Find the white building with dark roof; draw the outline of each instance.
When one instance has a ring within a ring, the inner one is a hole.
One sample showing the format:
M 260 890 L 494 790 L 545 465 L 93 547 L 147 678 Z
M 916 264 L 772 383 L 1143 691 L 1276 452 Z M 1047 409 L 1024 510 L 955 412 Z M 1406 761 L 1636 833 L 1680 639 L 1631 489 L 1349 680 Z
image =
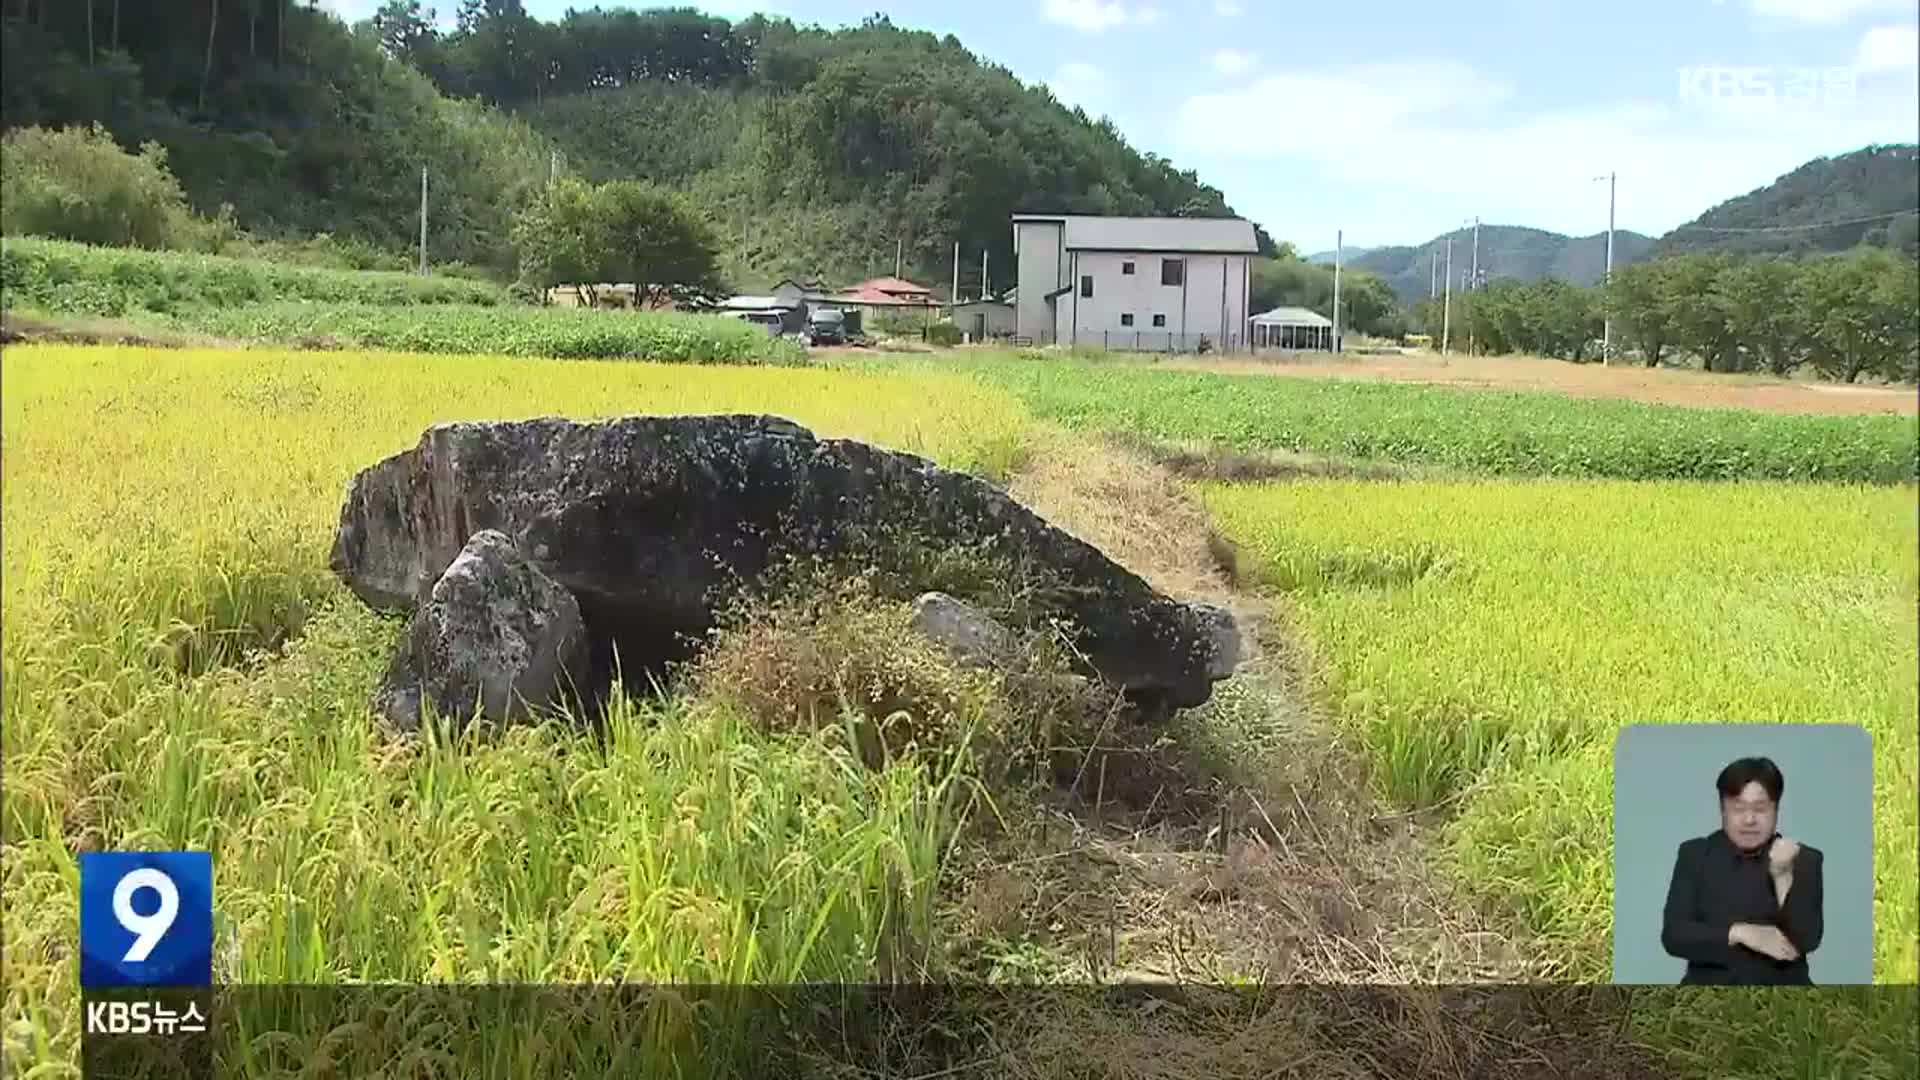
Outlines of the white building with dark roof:
M 1194 351 L 1204 338 L 1216 350 L 1245 348 L 1252 259 L 1259 253 L 1254 224 L 1243 219 L 1151 218 L 1018 214 L 1012 218 L 1019 287 L 1015 313 L 1016 335 L 1040 344 L 1053 343 L 1123 349 Z

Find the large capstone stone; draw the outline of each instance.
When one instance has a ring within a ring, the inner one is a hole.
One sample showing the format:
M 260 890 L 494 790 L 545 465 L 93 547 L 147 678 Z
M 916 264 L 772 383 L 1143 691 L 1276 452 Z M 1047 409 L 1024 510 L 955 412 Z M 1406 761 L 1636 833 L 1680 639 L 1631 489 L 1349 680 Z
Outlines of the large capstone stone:
M 819 438 L 791 421 L 769 416 L 627 417 L 594 423 L 553 419 L 435 425 L 415 447 L 361 472 L 351 483 L 333 546 L 332 568 L 363 601 L 380 610 L 407 611 L 419 604 L 475 532 L 491 529 L 510 537 L 528 561 L 577 599 L 591 645 L 592 680 L 603 685 L 617 669 L 628 677 L 689 655 L 715 626 L 718 607 L 790 555 L 832 555 L 904 530 L 934 548 L 964 547 L 992 557 L 1043 569 L 1061 585 L 1051 612 L 1073 625 L 1092 674 L 1159 706 L 1190 707 L 1206 701 L 1213 683 L 1229 672 L 1239 649 L 1220 613 L 1171 600 L 1091 546 L 1042 520 L 993 484 L 920 458 L 851 440 Z
M 526 561 L 507 534 L 491 529 L 476 532 L 432 584 L 411 619 L 406 636 L 375 698 L 375 709 L 396 729 L 407 733 L 418 728 L 423 700 L 439 715 L 462 725 L 476 718 L 510 723 L 578 698 L 577 682 L 587 673 L 588 639 L 577 603 L 566 589 Z

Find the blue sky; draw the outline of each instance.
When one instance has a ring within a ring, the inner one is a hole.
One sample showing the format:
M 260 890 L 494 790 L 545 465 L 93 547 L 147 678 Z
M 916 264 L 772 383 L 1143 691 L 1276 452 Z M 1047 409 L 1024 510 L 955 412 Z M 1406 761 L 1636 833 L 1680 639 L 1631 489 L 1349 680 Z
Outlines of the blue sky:
M 1607 227 L 1607 184 L 1593 177 L 1618 172 L 1617 226 L 1657 235 L 1818 155 L 1842 153 L 1872 143 L 1920 141 L 1919 0 L 1480 0 L 1462 4 L 1381 0 L 1330 4 L 1274 0 L 929 0 L 710 0 L 696 6 L 734 18 L 758 10 L 828 26 L 848 25 L 883 9 L 897 25 L 955 35 L 973 51 L 1096 115 L 1108 114 L 1135 147 L 1160 153 L 1223 191 L 1234 208 L 1307 252 L 1331 248 L 1338 228 L 1349 246 L 1420 242 L 1472 218 L 1586 235 Z M 531 13 L 550 19 L 591 0 L 526 0 Z M 322 0 L 351 18 L 370 12 L 378 0 Z M 446 18 L 457 0 L 429 0 Z

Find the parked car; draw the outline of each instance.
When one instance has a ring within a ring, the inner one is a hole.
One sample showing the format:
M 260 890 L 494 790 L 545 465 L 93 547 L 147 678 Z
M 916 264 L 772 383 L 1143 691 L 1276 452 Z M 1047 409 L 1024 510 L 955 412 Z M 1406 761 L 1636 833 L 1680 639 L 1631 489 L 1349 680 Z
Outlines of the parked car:
M 784 328 L 781 316 L 775 312 L 748 311 L 739 313 L 735 316 L 740 319 L 760 326 L 773 336 L 778 336 L 782 334 Z
M 845 313 L 835 309 L 815 309 L 809 313 L 806 334 L 808 345 L 843 345 L 847 340 Z

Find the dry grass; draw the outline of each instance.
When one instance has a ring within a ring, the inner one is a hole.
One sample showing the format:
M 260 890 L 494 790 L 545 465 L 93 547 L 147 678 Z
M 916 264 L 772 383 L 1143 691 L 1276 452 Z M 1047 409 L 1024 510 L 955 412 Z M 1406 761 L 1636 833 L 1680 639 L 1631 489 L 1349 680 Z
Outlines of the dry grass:
M 67 314 L 57 315 L 9 309 L 0 312 L 0 343 L 9 345 L 39 343 L 136 346 L 156 348 L 194 348 L 213 347 L 222 344 L 211 336 L 170 329 L 136 325 L 124 320 L 105 317 Z
M 1518 981 L 1537 976 L 1526 949 L 1496 933 L 1428 871 L 1433 822 L 1380 810 L 1363 764 L 1308 701 L 1307 674 L 1315 661 L 1294 643 L 1290 615 L 1235 591 L 1220 565 L 1232 557 L 1209 532 L 1206 516 L 1173 473 L 1135 451 L 1053 435 L 1012 487 L 1018 498 L 1175 596 L 1229 604 L 1241 618 L 1251 657 L 1209 704 L 1162 730 L 1137 727 L 1116 716 L 1056 769 L 1057 791 L 1029 806 L 1000 808 L 999 828 L 963 861 L 949 914 L 973 953 L 960 961 L 984 978 L 1058 983 L 1267 985 L 1266 995 L 1234 993 L 1215 1007 L 1182 1007 L 1148 1020 L 1127 1004 L 1084 990 L 1063 993 L 995 1039 L 1016 1046 L 1022 1076 L 1375 1076 L 1392 1062 L 1394 1076 L 1537 1075 L 1542 1067 L 1585 1076 L 1606 1060 L 1618 1075 L 1652 1075 L 1648 1054 L 1613 1037 L 1602 1013 L 1553 1012 L 1558 1025 L 1527 1025 L 1499 1007 L 1474 1016 L 1451 1014 L 1425 983 Z
M 1259 374 L 1280 377 L 1402 382 L 1486 389 L 1553 391 L 1575 397 L 1612 398 L 1699 408 L 1738 408 L 1786 414 L 1856 415 L 1885 413 L 1920 415 L 1920 395 L 1911 387 L 1861 386 L 1780 379 L 1756 374 L 1725 374 L 1642 366 L 1583 364 L 1533 357 L 1447 356 L 1424 354 L 1264 359 L 1208 359 L 1183 357 L 1163 362 L 1163 366 L 1237 374 Z
M 1179 479 L 1146 457 L 1116 443 L 1100 443 L 1054 430 L 1036 436 L 1031 459 L 1009 484 L 1009 493 L 1056 525 L 1098 547 L 1105 554 L 1174 598 L 1232 604 L 1231 584 L 1222 578 L 1207 550 L 1209 519 L 1205 509 L 1187 495 Z

